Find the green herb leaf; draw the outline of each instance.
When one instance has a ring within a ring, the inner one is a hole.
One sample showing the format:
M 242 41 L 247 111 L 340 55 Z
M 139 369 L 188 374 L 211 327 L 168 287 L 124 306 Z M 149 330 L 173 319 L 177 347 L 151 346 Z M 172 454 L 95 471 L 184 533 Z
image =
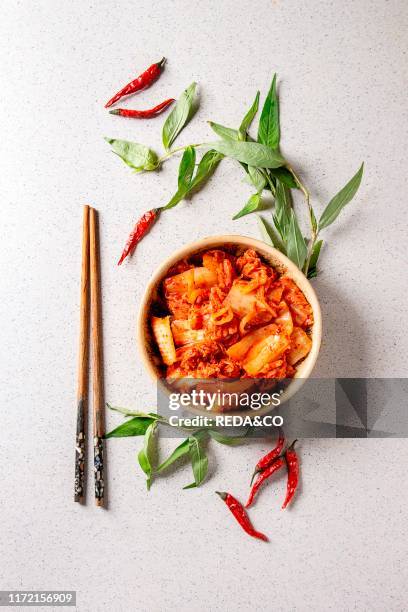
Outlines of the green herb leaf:
M 157 468 L 156 472 L 159 473 L 167 468 L 180 458 L 184 456 L 189 454 L 190 439 L 188 438 L 182 442 L 161 465 Z
M 163 210 L 168 210 L 174 207 L 185 197 L 186 193 L 184 190 L 177 190 L 177 191 L 170 200 L 162 209 Z
M 291 188 L 298 189 L 299 187 L 295 179 L 290 171 L 284 167 L 280 167 L 282 168 L 270 169 L 269 173 L 276 178 L 282 183 Z
M 283 243 L 287 242 L 286 241 L 286 236 L 284 228 L 282 227 L 276 214 L 272 214 L 272 218 L 274 223 L 274 225 Z
M 112 147 L 113 152 L 119 156 L 126 164 L 138 172 L 144 171 L 150 171 L 156 169 L 159 164 L 158 157 L 154 151 L 144 145 L 124 140 L 105 138 L 105 139 Z
M 264 104 L 261 114 L 258 132 L 258 142 L 274 149 L 278 149 L 280 138 L 279 115 L 279 107 L 276 89 L 276 73 L 273 78 L 272 83 Z
M 109 433 L 105 434 L 104 438 L 123 437 L 137 436 L 144 435 L 148 428 L 156 420 L 152 417 L 146 417 L 135 417 L 123 423 Z
M 316 218 L 314 211 L 312 207 L 310 207 L 310 218 L 311 224 L 313 231 L 317 233 L 318 227 L 317 221 Z
M 321 216 L 318 224 L 319 230 L 323 229 L 333 223 L 343 208 L 349 203 L 356 193 L 360 185 L 362 179 L 364 164 L 364 162 L 353 177 L 333 199 L 329 203 Z
M 179 189 L 187 191 L 190 186 L 195 167 L 196 153 L 195 148 L 188 146 L 185 150 L 181 159 L 179 167 L 178 180 L 178 185 Z
M 234 217 L 233 215 L 233 220 L 234 220 L 258 210 L 259 207 L 261 203 L 261 197 L 259 193 L 256 193 L 251 196 L 243 208 Z
M 238 130 L 224 126 L 215 122 L 209 121 L 208 123 L 213 130 L 220 138 L 228 140 L 238 140 Z
M 291 205 L 291 198 L 289 189 L 278 180 L 276 181 L 275 204 L 275 209 L 274 222 L 284 242 L 286 242 L 288 232 L 290 223 L 292 206 Z
M 214 150 L 208 150 L 204 155 L 200 161 L 198 165 L 196 173 L 191 183 L 190 190 L 193 190 L 200 186 L 204 182 L 212 175 L 221 160 L 224 156 L 216 151 Z
M 315 244 L 313 248 L 312 254 L 310 259 L 308 272 L 307 275 L 308 278 L 313 278 L 317 276 L 317 264 L 323 242 L 323 240 L 318 240 Z
M 164 147 L 168 151 L 178 135 L 192 116 L 194 97 L 196 89 L 196 83 L 193 82 L 182 94 L 167 117 L 163 126 L 162 133 L 162 139 Z
M 265 189 L 269 190 L 272 193 L 273 197 L 275 195 L 276 187 L 276 178 L 270 174 L 271 169 L 266 169 L 262 171 L 265 172 L 266 176 L 266 182 Z
M 208 432 L 211 438 L 219 443 L 227 445 L 232 446 L 238 445 L 246 441 L 251 429 L 250 427 L 243 436 L 228 436 L 222 434 L 216 430 L 209 430 Z
M 266 242 L 286 255 L 286 249 L 282 241 L 272 226 L 260 215 L 258 215 L 258 224 L 262 235 L 262 239 Z
M 194 488 L 198 486 L 203 482 L 208 470 L 208 459 L 204 451 L 202 443 L 204 435 L 199 433 L 190 436 L 189 452 L 192 466 L 195 482 L 182 488 L 186 489 Z
M 238 136 L 240 140 L 246 140 L 246 135 L 247 131 L 253 120 L 258 110 L 260 93 L 259 90 L 256 95 L 255 99 L 252 105 L 246 114 L 241 123 L 240 127 L 238 131 Z
M 194 172 L 195 166 L 196 153 L 193 147 L 190 146 L 185 149 L 179 165 L 178 182 L 178 190 L 168 203 L 168 204 L 163 207 L 163 210 L 167 210 L 176 206 L 187 194 L 191 184 L 192 176 Z
M 229 140 L 208 143 L 208 146 L 228 157 L 235 159 L 243 163 L 260 168 L 275 168 L 283 165 L 285 161 L 278 151 L 274 151 L 265 145 L 253 142 L 236 142 Z
M 167 210 L 173 208 L 183 199 L 194 190 L 200 188 L 215 170 L 223 155 L 213 150 L 208 151 L 202 158 L 199 163 L 194 178 L 192 178 L 195 166 L 195 149 L 191 147 L 187 147 L 180 162 L 178 181 L 178 190 L 168 203 L 162 210 Z
M 266 183 L 266 179 L 262 172 L 257 168 L 252 166 L 248 166 L 247 171 L 248 169 L 248 174 L 250 178 L 250 181 L 254 186 L 260 194 L 265 187 Z
M 297 219 L 292 208 L 287 238 L 287 255 L 298 267 L 301 271 L 305 262 L 307 254 L 307 247 L 299 227 Z
M 138 455 L 139 464 L 142 469 L 147 476 L 146 481 L 147 489 L 149 490 L 151 485 L 152 475 L 153 471 L 151 459 L 151 444 L 157 424 L 156 422 L 153 422 L 147 429 L 144 436 L 144 444 Z
M 324 240 L 320 240 L 315 243 L 310 260 L 310 267 L 315 267 L 317 264 L 321 249 Z

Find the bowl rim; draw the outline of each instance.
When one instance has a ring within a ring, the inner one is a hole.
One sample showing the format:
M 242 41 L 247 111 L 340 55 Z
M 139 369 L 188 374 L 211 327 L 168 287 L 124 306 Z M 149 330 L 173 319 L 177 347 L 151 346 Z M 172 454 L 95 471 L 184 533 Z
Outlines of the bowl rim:
M 301 376 L 296 374 L 282 395 L 281 404 L 291 398 L 307 378 L 309 378 L 317 360 L 321 344 L 322 332 L 322 321 L 320 305 L 315 291 L 310 282 L 303 273 L 288 257 L 272 246 L 260 240 L 236 234 L 222 234 L 202 238 L 186 244 L 175 251 L 169 256 L 154 270 L 146 287 L 139 305 L 137 321 L 137 341 L 139 353 L 144 366 L 154 381 L 160 380 L 150 359 L 145 335 L 146 319 L 150 298 L 153 291 L 169 269 L 180 260 L 202 250 L 219 247 L 223 244 L 235 244 L 249 248 L 266 253 L 276 260 L 285 268 L 285 272 L 298 286 L 305 295 L 313 309 L 314 322 L 312 328 L 312 349 L 301 365 L 300 371 Z

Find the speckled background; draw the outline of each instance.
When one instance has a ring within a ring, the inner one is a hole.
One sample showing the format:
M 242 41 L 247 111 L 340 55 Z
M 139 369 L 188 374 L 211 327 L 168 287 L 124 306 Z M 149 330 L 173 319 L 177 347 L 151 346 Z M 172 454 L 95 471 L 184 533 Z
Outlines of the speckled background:
M 110 402 L 143 410 L 155 408 L 155 390 L 142 369 L 135 347 L 135 316 L 144 285 L 156 266 L 180 244 L 208 234 L 231 232 L 259 236 L 255 217 L 230 220 L 250 193 L 234 163 L 224 162 L 207 188 L 163 218 L 139 248 L 136 256 L 119 270 L 115 265 L 126 234 L 141 211 L 166 202 L 175 189 L 177 160 L 170 161 L 159 175 L 136 176 L 111 154 L 102 136 L 125 137 L 160 147 L 161 119 L 143 123 L 110 116 L 102 106 L 111 93 L 150 63 L 165 55 L 170 59 L 165 73 L 155 87 L 132 99 L 128 106 L 145 108 L 172 94 L 176 96 L 193 80 L 200 82 L 201 110 L 179 139 L 180 144 L 210 138 L 207 118 L 235 126 L 259 89 L 266 92 L 273 70 L 280 74 L 282 148 L 310 186 L 318 211 L 366 160 L 366 174 L 358 197 L 326 234 L 328 245 L 321 258 L 322 275 L 315 283 L 324 312 L 324 340 L 316 374 L 320 376 L 405 376 L 407 371 L 406 208 L 407 82 L 406 40 L 408 9 L 406 1 L 207 1 L 133 2 L 73 0 L 69 2 L 3 0 L 0 26 L 1 78 L 1 285 L 1 404 L 0 589 L 77 589 L 78 610 L 140 611 L 195 610 L 404 610 L 408 577 L 406 440 L 305 440 L 301 446 L 303 479 L 301 494 L 291 510 L 283 514 L 278 509 L 285 485 L 283 478 L 267 490 L 253 512 L 254 523 L 272 537 L 269 546 L 244 536 L 212 491 L 229 488 L 241 497 L 246 490 L 248 474 L 264 443 L 241 449 L 211 446 L 211 479 L 199 490 L 180 491 L 190 477 L 188 467 L 156 482 L 148 495 L 136 461 L 137 440 L 112 440 L 108 447 L 108 511 L 73 504 L 73 475 L 81 220 L 81 204 L 90 203 L 100 210 L 102 255 L 106 397 Z M 118 416 L 108 414 L 108 426 L 119 423 Z

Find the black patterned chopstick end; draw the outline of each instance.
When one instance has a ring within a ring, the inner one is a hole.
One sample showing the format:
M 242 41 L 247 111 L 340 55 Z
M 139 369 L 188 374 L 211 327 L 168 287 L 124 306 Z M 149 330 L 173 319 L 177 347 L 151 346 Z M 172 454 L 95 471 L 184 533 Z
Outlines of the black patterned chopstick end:
M 74 500 L 77 502 L 83 502 L 85 495 L 85 433 L 84 410 L 84 400 L 80 398 L 77 408 L 77 425 L 76 434 L 75 457 L 75 469 L 74 492 Z
M 94 438 L 94 474 L 95 494 L 95 498 L 97 505 L 104 506 L 104 448 L 103 446 L 104 442 L 102 437 L 96 436 Z

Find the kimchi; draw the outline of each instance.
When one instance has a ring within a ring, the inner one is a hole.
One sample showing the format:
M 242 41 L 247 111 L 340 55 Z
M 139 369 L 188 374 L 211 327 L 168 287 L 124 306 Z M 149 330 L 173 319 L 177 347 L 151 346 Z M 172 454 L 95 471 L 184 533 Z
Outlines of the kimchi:
M 217 378 L 224 379 L 253 378 L 280 379 L 293 377 L 299 364 L 310 352 L 312 344 L 310 335 L 313 322 L 312 308 L 294 281 L 285 275 L 280 275 L 277 270 L 263 260 L 255 250 L 248 249 L 238 256 L 218 248 L 194 257 L 191 261 L 183 260 L 170 270 L 162 282 L 160 293 L 162 297 L 162 316 L 151 316 L 150 320 L 152 332 L 160 355 L 166 378 Z

